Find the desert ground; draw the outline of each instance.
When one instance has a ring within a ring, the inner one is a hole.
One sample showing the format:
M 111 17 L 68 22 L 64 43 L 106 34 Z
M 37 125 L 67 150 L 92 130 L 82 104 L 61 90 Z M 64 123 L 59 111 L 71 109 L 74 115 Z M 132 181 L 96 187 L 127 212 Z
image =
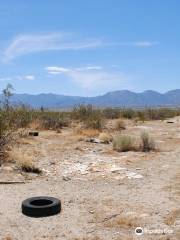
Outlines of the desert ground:
M 89 134 L 78 133 L 75 126 L 64 128 L 59 133 L 55 131 L 39 131 L 39 137 L 23 136 L 17 140 L 13 147 L 14 159 L 18 154 L 23 158 L 31 158 L 37 167 L 42 170 L 42 174 L 20 172 L 13 164 L 8 162 L 0 167 L 0 239 L 5 240 L 80 240 L 131 240 L 135 239 L 148 240 L 180 240 L 180 121 L 180 117 L 176 117 L 169 120 L 158 121 L 136 122 L 126 119 L 126 129 L 122 130 L 123 134 L 129 134 L 138 138 L 142 131 L 148 131 L 155 141 L 158 150 L 149 152 L 135 151 L 119 152 L 112 150 L 112 143 L 89 142 Z M 62 210 L 60 214 L 44 218 L 32 218 L 21 214 L 21 204 L 24 199 L 40 195 L 58 197 L 62 203 Z M 113 135 L 117 133 L 113 130 L 113 120 L 106 122 L 108 131 Z M 135 233 L 135 227 L 143 227 L 144 235 L 138 236 Z

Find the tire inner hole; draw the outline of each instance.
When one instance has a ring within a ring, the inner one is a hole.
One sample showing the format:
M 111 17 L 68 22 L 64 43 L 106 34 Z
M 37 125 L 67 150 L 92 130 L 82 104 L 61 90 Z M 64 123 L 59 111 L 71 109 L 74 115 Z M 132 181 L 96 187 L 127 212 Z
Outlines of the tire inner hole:
M 43 206 L 52 204 L 53 202 L 51 200 L 43 199 L 39 199 L 37 200 L 33 200 L 31 203 L 31 205 L 39 206 Z

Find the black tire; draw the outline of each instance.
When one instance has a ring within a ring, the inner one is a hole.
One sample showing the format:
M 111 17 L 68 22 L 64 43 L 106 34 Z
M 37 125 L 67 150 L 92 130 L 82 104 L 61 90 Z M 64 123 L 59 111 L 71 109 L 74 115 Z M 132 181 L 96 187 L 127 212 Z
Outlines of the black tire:
M 39 132 L 35 131 L 31 132 L 29 132 L 29 136 L 38 136 L 39 134 Z
M 61 203 L 59 199 L 51 197 L 41 196 L 40 197 L 36 197 L 30 198 L 27 199 L 22 202 L 22 213 L 27 216 L 34 217 L 45 217 L 55 215 L 61 212 Z

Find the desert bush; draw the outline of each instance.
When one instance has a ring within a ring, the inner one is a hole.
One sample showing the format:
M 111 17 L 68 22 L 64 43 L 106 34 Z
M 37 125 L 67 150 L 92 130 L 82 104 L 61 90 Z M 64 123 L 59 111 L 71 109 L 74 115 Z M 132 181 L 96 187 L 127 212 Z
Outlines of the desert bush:
M 0 165 L 6 160 L 8 156 L 7 151 L 8 148 L 11 140 L 10 134 L 8 133 L 6 133 L 0 136 Z
M 99 134 L 99 138 L 102 142 L 107 143 L 111 142 L 113 138 L 112 139 L 112 135 L 108 134 L 110 133 L 103 132 Z
M 125 121 L 124 123 L 123 119 L 118 119 L 117 121 L 116 119 L 114 126 L 116 130 L 124 130 L 126 128 L 125 125 Z
M 134 139 L 130 136 L 126 135 L 118 135 L 114 137 L 113 142 L 113 149 L 119 152 L 123 152 L 130 151 L 135 149 L 134 143 Z
M 137 111 L 137 117 L 133 119 L 138 120 L 139 120 L 143 122 L 147 119 L 146 116 L 145 112 L 143 111 Z
M 83 122 L 86 128 L 95 129 L 102 129 L 104 125 L 104 118 L 101 110 L 97 109 L 94 109 L 92 105 L 78 105 L 80 106 L 75 106 L 71 114 L 72 118 L 74 119 L 78 119 Z
M 116 119 L 120 117 L 120 109 L 116 108 L 104 108 L 106 109 L 102 109 L 104 110 L 102 111 L 105 118 L 108 119 Z
M 19 128 L 24 128 L 26 127 L 32 122 L 33 118 L 33 110 L 29 109 L 24 106 L 20 106 L 16 107 L 13 107 L 9 108 L 8 112 L 6 112 L 7 116 L 8 123 L 9 127 L 10 128 L 15 130 Z
M 43 116 L 39 116 L 40 121 L 42 128 L 46 129 L 46 130 L 50 129 L 53 130 L 57 130 L 62 128 L 63 127 L 68 127 L 70 122 L 69 119 L 64 118 L 61 114 L 46 112 L 48 113 L 41 115 Z
M 155 143 L 153 139 L 151 138 L 147 132 L 143 132 L 141 135 L 141 140 L 140 149 L 145 152 L 149 152 L 150 151 L 155 150 Z
M 136 111 L 132 109 L 128 108 L 126 109 L 122 109 L 120 114 L 121 116 L 121 117 L 129 119 L 134 119 L 132 118 L 136 117 Z
M 12 139 L 11 136 L 11 132 L 8 125 L 7 117 L 4 111 L 1 110 L 0 113 L 0 166 L 7 157 L 7 149 Z
M 100 115 L 94 115 L 84 121 L 85 126 L 86 128 L 95 129 L 99 129 L 99 130 L 103 128 L 104 124 L 104 121 Z
M 41 174 L 42 172 L 40 169 L 33 164 L 29 164 L 29 162 L 24 162 L 26 161 L 23 162 L 19 165 L 20 169 L 24 172 L 32 173 Z
M 169 118 L 175 117 L 180 115 L 180 109 L 178 108 L 145 108 L 140 110 L 136 109 L 127 108 L 121 109 L 123 108 L 106 108 L 103 110 L 103 114 L 105 118 L 111 119 L 120 118 L 118 117 L 129 119 L 139 119 L 140 121 L 151 120 L 163 120 Z
M 32 157 L 27 153 L 24 152 L 20 149 L 13 149 L 9 154 L 11 158 L 12 161 L 14 161 L 19 169 L 24 172 L 28 172 L 40 174 L 42 172 L 39 168 L 34 165 Z
M 95 110 L 94 110 L 92 105 L 85 105 L 81 104 L 79 105 L 74 107 L 72 111 L 71 115 L 73 119 L 78 119 L 82 121 L 83 121 L 91 117 L 93 114 Z
M 141 118 L 143 118 L 143 120 L 164 120 L 168 118 L 172 118 L 173 117 L 178 116 L 180 115 L 180 111 L 179 109 L 163 108 L 151 109 L 153 108 L 148 108 L 143 110 L 142 110 L 138 112 L 138 117 L 142 120 Z

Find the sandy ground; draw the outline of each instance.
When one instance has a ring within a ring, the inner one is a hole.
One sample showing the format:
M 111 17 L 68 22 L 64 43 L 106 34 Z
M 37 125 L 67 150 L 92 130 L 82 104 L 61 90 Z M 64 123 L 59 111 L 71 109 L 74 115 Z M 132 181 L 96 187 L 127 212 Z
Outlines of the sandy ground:
M 85 142 L 76 135 L 71 128 L 63 129 L 61 133 L 50 131 L 41 131 L 39 137 L 21 139 L 15 146 L 34 158 L 37 166 L 43 169 L 43 174 L 39 176 L 35 174 L 21 174 L 10 165 L 2 166 L 0 172 L 0 239 L 13 240 L 39 240 L 43 239 L 52 240 L 60 239 L 77 240 L 129 240 L 133 239 L 158 240 L 180 240 L 180 122 L 180 118 L 173 118 L 174 123 L 167 123 L 167 121 L 156 121 L 136 124 L 129 124 L 123 132 L 138 137 L 142 131 L 146 130 L 153 136 L 160 151 L 147 153 L 139 152 L 131 152 L 119 153 L 112 151 L 112 144 L 102 144 Z M 45 218 L 30 218 L 21 214 L 21 202 L 26 198 L 40 195 L 54 196 L 62 200 L 62 212 L 58 215 Z M 143 236 L 137 236 L 134 232 L 136 227 L 141 227 L 145 230 Z M 15 181 L 15 184 L 4 184 L 5 181 Z

